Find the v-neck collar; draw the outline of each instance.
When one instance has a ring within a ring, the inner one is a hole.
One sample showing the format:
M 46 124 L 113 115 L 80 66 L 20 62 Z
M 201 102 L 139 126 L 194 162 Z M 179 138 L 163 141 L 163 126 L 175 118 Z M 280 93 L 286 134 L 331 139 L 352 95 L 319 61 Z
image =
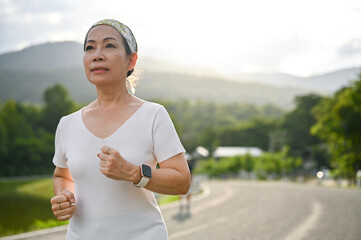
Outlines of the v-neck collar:
M 84 120 L 82 115 L 84 107 L 79 111 L 79 116 L 81 123 L 82 127 L 92 136 L 97 139 L 102 141 L 106 140 L 110 138 L 123 128 L 124 126 L 125 125 L 133 119 L 144 106 L 147 102 L 148 101 L 144 101 L 142 105 L 129 117 L 126 121 L 113 132 L 108 136 L 104 138 L 99 137 L 95 135 L 92 131 L 89 130 L 85 124 Z

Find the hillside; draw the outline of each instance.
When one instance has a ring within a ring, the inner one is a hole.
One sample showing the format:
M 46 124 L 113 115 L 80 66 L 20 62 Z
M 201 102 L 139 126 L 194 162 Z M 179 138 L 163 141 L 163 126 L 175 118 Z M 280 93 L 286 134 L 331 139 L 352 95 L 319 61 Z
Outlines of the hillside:
M 299 77 L 288 74 L 280 73 L 259 73 L 243 74 L 239 74 L 234 78 L 240 82 L 256 82 L 268 85 L 283 87 L 298 87 L 315 91 L 320 93 L 324 93 L 328 94 L 336 91 L 342 87 L 346 85 L 351 81 L 357 79 L 357 77 L 361 72 L 361 67 L 355 67 L 353 68 L 349 68 L 323 74 L 306 77 Z
M 47 43 L 23 49 L 23 50 L 15 52 L 7 53 L 0 55 L 0 68 L 5 69 L 33 71 L 49 71 L 59 69 L 63 69 L 77 67 L 81 67 L 83 63 L 82 62 L 82 58 L 83 52 L 81 44 L 74 42 L 65 42 Z
M 145 99 L 152 99 L 156 98 L 173 99 L 183 98 L 222 102 L 242 102 L 261 105 L 271 104 L 288 109 L 292 107 L 294 97 L 312 92 L 317 93 L 330 93 L 330 81 L 339 84 L 345 84 L 351 73 L 355 73 L 356 69 L 345 70 L 343 75 L 338 72 L 320 76 L 316 76 L 305 79 L 301 79 L 291 75 L 273 74 L 263 74 L 243 75 L 241 81 L 224 78 L 211 69 L 182 66 L 147 58 L 140 58 L 137 66 L 143 70 L 143 75 L 137 88 L 136 95 Z M 56 83 L 60 83 L 66 86 L 76 101 L 86 103 L 95 98 L 95 89 L 86 79 L 82 69 L 82 45 L 75 42 L 60 42 L 56 43 L 48 43 L 27 48 L 21 51 L 0 55 L 0 101 L 12 98 L 20 101 L 41 102 L 44 90 Z

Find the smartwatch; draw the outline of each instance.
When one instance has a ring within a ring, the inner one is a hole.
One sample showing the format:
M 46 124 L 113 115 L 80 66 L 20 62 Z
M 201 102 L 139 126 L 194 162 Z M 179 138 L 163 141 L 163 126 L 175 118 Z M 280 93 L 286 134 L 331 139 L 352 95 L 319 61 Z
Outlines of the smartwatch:
M 141 166 L 140 164 L 141 174 L 142 178 L 138 184 L 134 184 L 135 187 L 141 188 L 145 187 L 148 183 L 152 175 L 151 167 L 147 165 L 143 164 Z

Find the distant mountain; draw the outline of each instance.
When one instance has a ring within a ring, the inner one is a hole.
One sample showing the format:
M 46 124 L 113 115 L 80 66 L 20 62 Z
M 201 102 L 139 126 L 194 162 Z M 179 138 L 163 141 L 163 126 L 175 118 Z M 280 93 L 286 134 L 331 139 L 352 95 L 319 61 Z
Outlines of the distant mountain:
M 352 74 L 356 75 L 357 69 L 350 69 L 308 78 L 298 78 L 292 75 L 280 74 L 251 74 L 238 76 L 237 80 L 224 78 L 216 72 L 210 69 L 184 66 L 148 58 L 140 58 L 137 67 L 144 71 L 135 95 L 150 100 L 155 98 L 172 99 L 186 98 L 196 100 L 224 102 L 242 102 L 261 105 L 269 104 L 288 109 L 292 107 L 294 96 L 311 93 L 327 93 L 346 83 L 348 79 L 353 79 Z M 60 42 L 56 43 L 48 43 L 30 47 L 20 51 L 0 55 L 0 101 L 12 98 L 20 101 L 41 102 L 44 90 L 56 83 L 60 83 L 66 86 L 76 101 L 85 103 L 95 99 L 95 89 L 87 80 L 83 71 L 82 62 L 83 51 L 81 43 L 71 42 Z
M 312 77 L 305 78 L 305 86 L 308 84 L 309 88 L 318 89 L 322 90 L 323 89 L 334 92 L 343 87 L 347 85 L 352 81 L 357 80 L 359 75 L 361 74 L 361 67 L 357 68 L 353 68 L 345 69 L 328 73 L 320 75 L 310 76 Z
M 361 72 L 361 68 L 355 68 L 344 69 L 337 71 L 332 72 L 308 77 L 299 77 L 288 74 L 280 73 L 259 73 L 243 74 L 239 74 L 234 78 L 238 81 L 243 82 L 256 82 L 269 85 L 283 87 L 293 87 L 307 89 L 317 92 L 322 93 L 331 93 L 336 91 L 342 87 L 348 85 L 350 81 L 358 79 L 358 76 Z
M 67 42 L 63 42 L 47 43 L 35 46 L 32 46 L 16 52 L 12 52 L 0 55 L 0 68 L 3 68 L 15 70 L 40 71 L 49 71 L 77 67 L 81 67 L 83 63 L 82 58 L 83 52 L 81 44 L 74 42 L 69 41 Z

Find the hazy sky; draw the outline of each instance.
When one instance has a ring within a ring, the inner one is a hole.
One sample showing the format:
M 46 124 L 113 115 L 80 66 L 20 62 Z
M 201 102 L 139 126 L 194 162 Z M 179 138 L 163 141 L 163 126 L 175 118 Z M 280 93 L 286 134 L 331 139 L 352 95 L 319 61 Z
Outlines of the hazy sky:
M 264 71 L 271 72 L 279 71 L 300 76 L 304 76 L 351 67 L 361 67 L 361 0 L 221 0 L 217 1 L 207 0 L 184 0 L 180 1 L 142 0 L 113 1 L 107 0 L 0 0 L 0 53 L 21 49 L 27 46 L 52 41 L 72 40 L 82 42 L 86 31 L 95 21 L 105 18 L 115 18 L 128 25 L 132 30 L 138 42 L 140 57 L 150 57 L 186 65 L 210 67 L 226 75 L 242 72 Z

